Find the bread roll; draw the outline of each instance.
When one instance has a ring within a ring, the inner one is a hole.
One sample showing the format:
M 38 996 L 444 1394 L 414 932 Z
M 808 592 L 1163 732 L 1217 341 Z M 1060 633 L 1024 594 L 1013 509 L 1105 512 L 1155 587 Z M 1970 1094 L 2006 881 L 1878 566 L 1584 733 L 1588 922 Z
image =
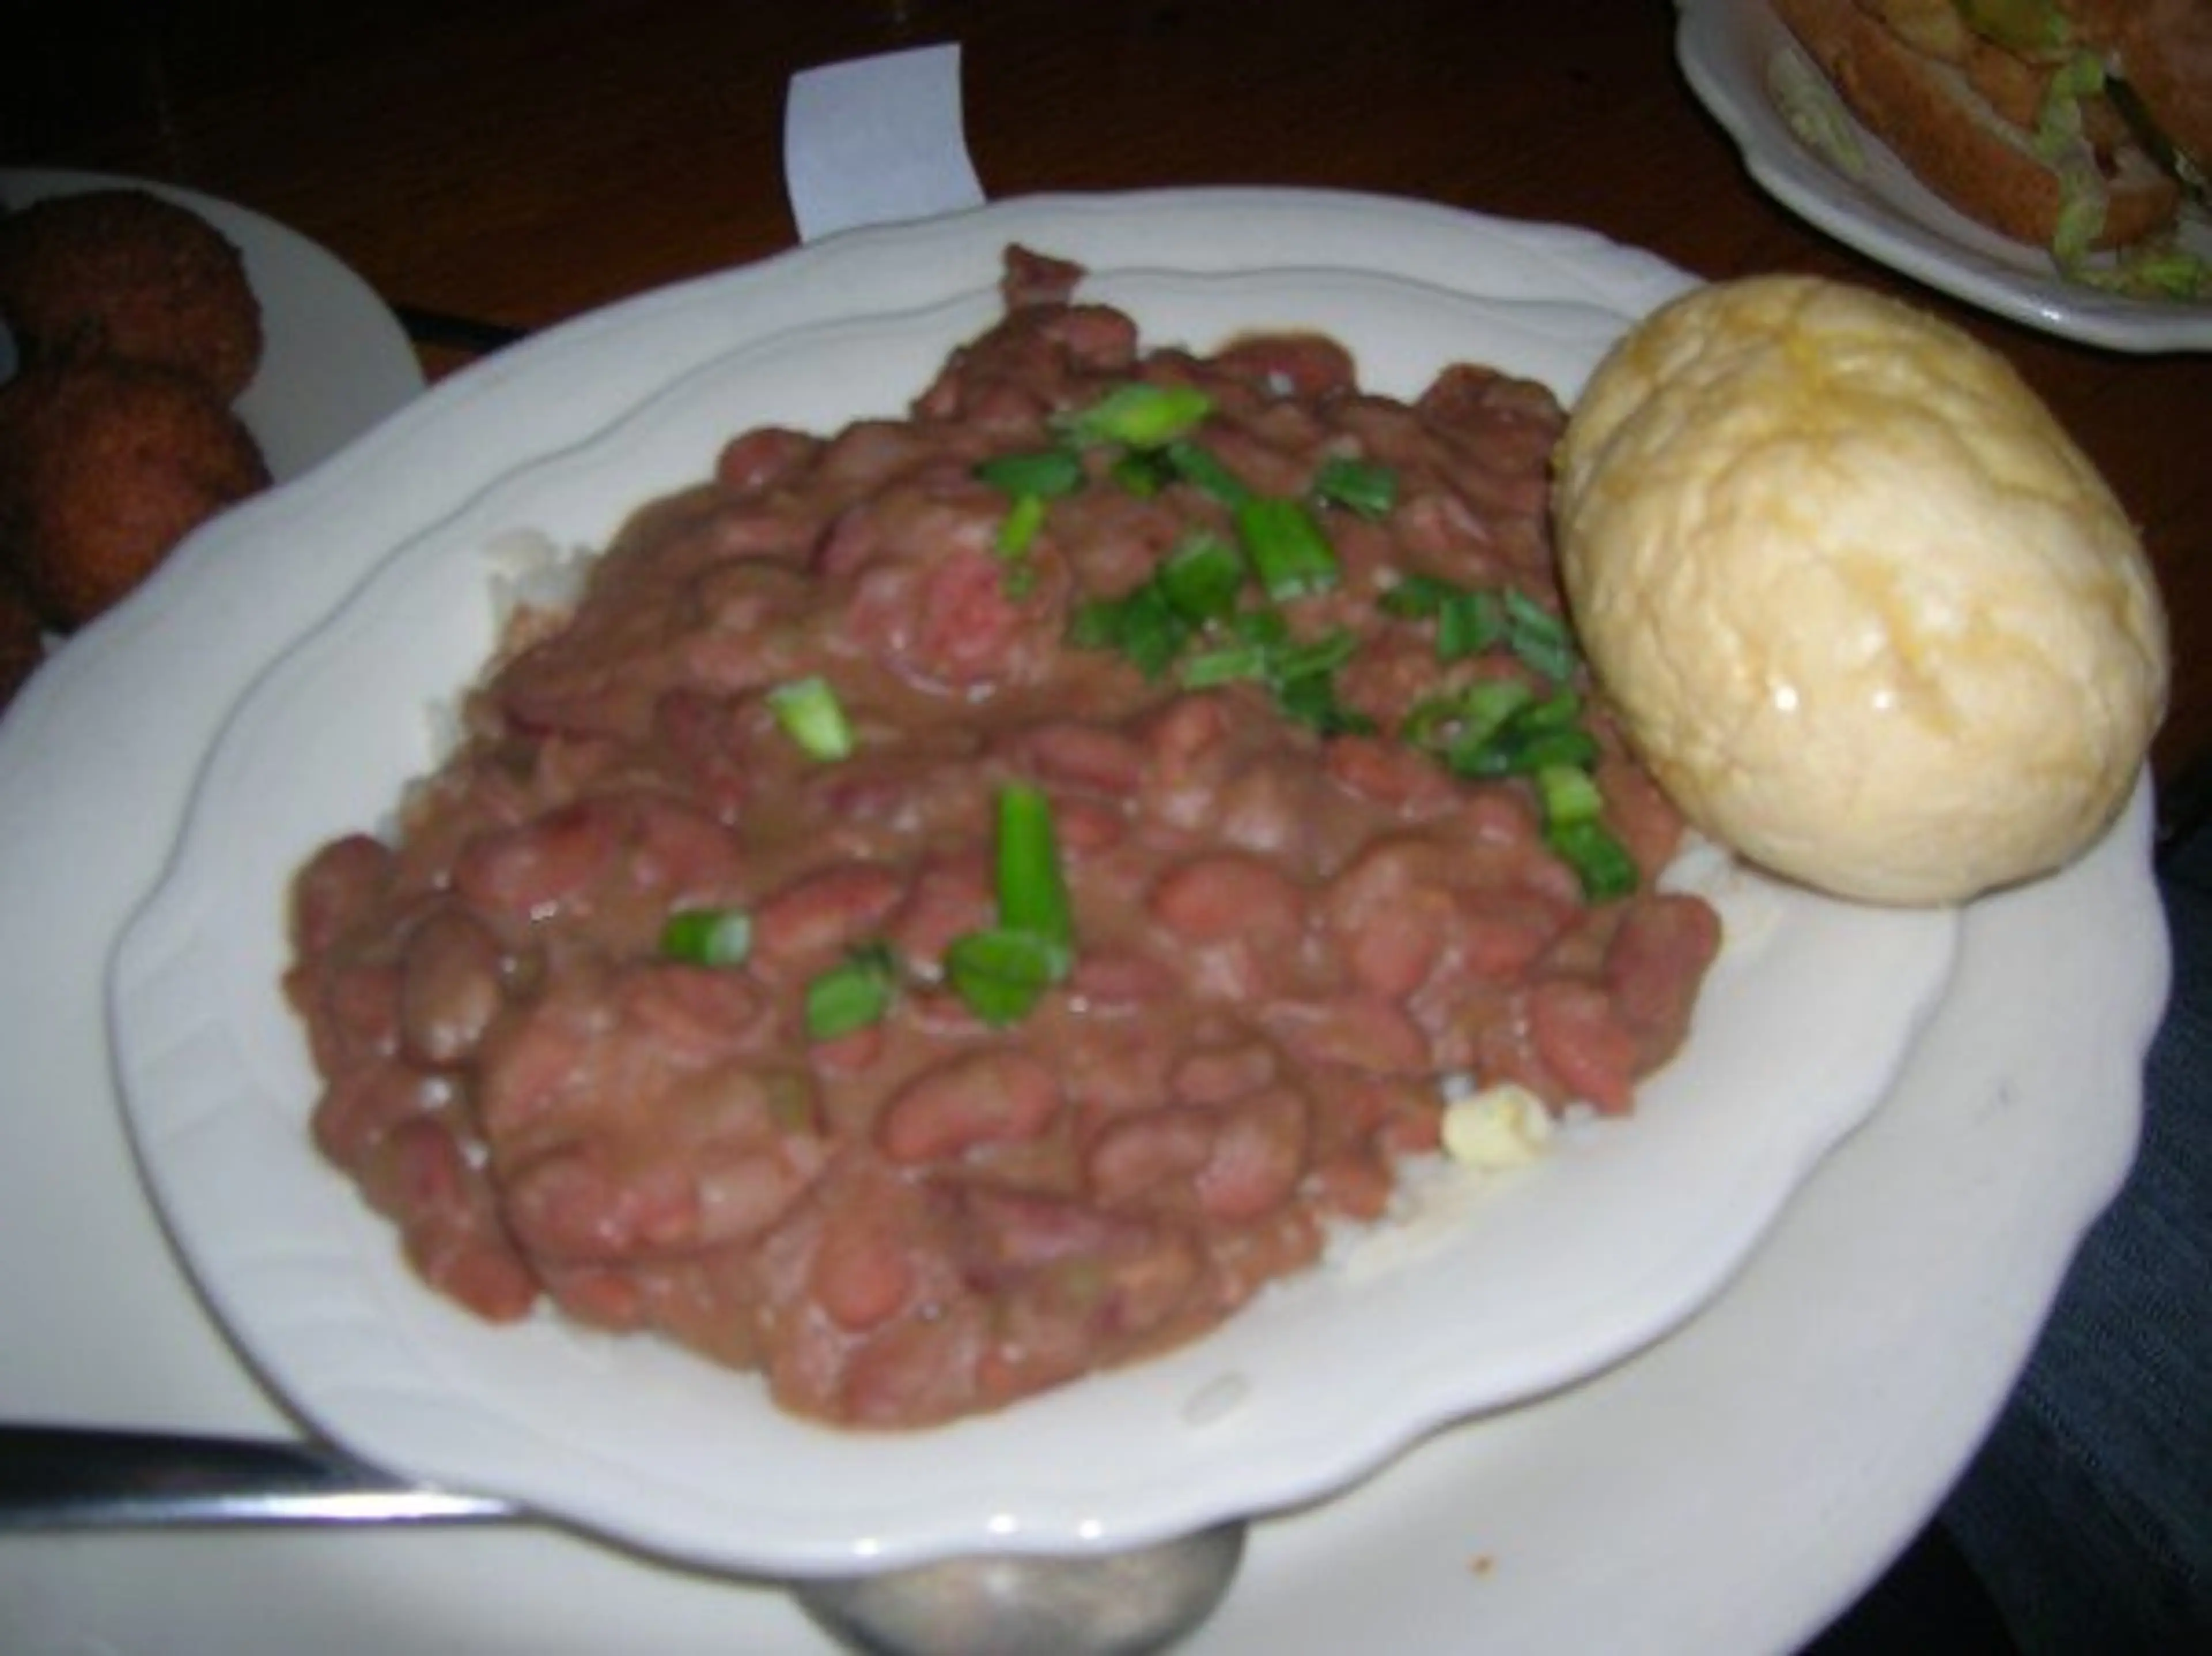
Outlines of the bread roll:
M 2164 708 L 2169 662 L 2164 614 L 2154 577 L 2130 523 L 2094 468 L 2005 362 L 1948 323 L 1870 292 L 1814 277 L 1774 277 L 1710 286 L 1661 309 L 1617 345 L 1577 399 L 1559 452 L 1555 513 L 1563 577 L 1589 661 L 1651 772 L 1693 823 L 1755 862 L 1825 891 L 1881 904 L 1945 904 L 2060 867 L 2100 834 L 2126 800 Z

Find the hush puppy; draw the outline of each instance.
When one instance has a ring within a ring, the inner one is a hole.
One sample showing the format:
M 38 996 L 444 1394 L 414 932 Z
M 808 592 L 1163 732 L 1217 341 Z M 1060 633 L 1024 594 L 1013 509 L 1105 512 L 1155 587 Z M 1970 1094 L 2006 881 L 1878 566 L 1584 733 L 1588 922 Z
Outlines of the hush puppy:
M 48 621 L 62 629 L 80 625 L 120 599 L 146 576 L 185 533 L 227 507 L 269 485 L 270 474 L 256 442 L 232 411 L 200 381 L 173 368 L 111 358 L 35 364 L 0 389 L 0 553 Z
M 27 362 L 96 355 L 163 364 L 198 377 L 223 403 L 232 401 L 252 382 L 264 348 L 260 311 L 237 248 L 199 216 L 143 190 L 109 189 L 41 200 L 0 217 L 0 319 L 12 330 Z

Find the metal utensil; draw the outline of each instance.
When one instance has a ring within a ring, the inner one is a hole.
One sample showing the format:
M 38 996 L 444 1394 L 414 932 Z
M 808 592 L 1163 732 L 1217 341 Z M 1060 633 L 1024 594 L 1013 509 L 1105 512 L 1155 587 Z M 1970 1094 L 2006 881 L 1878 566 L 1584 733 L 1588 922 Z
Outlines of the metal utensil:
M 794 1584 L 793 1595 L 813 1620 L 859 1650 L 894 1656 L 916 1652 L 964 1656 L 1039 1656 L 1071 1651 L 1126 1656 L 1163 1650 L 1203 1622 L 1224 1597 L 1242 1560 L 1246 1525 L 1234 1521 L 1146 1547 L 1095 1556 L 1057 1557 L 1001 1555 L 956 1558 L 873 1575 L 837 1578 Z
M 1242 1558 L 1245 1525 L 1234 1522 L 1136 1549 L 1067 1557 L 1006 1554 L 957 1558 L 869 1575 L 797 1580 L 788 1584 L 796 1601 L 823 1628 L 855 1648 L 884 1656 L 1022 1656 L 1033 1653 L 1127 1656 L 1163 1649 L 1204 1621 L 1224 1595 Z M 0 1531 L 187 1525 L 527 1521 L 526 1510 L 495 1499 L 406 1483 L 327 1445 L 64 1427 L 0 1426 Z

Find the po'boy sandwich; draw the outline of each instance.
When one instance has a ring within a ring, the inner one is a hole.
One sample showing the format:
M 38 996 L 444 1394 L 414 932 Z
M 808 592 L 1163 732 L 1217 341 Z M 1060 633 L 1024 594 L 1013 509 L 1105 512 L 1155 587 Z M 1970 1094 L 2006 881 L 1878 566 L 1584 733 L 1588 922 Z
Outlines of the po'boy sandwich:
M 2048 248 L 2069 274 L 2191 295 L 2212 293 L 2212 271 L 2172 246 L 2179 216 L 2192 195 L 2201 201 L 2212 149 L 2212 0 L 1773 0 L 1776 11 L 1860 121 L 1931 190 L 1966 216 L 2013 239 Z M 2091 258 L 2117 249 L 2118 261 Z

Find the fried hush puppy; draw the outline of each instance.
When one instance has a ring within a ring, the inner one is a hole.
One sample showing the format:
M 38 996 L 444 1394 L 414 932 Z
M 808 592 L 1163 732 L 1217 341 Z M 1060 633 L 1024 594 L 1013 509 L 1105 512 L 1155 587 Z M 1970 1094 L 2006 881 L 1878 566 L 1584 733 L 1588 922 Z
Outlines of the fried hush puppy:
M 163 364 L 198 377 L 225 404 L 243 393 L 258 368 L 263 346 L 260 310 L 236 247 L 198 215 L 141 189 L 109 189 L 42 200 L 0 217 L 0 319 L 14 332 L 23 359 L 34 363 L 97 355 Z
M 49 624 L 65 629 L 81 625 L 119 600 L 154 569 L 179 539 L 212 515 L 268 485 L 270 477 L 256 442 L 227 404 L 191 375 L 155 364 L 108 358 L 33 365 L 0 389 L 0 553 Z

